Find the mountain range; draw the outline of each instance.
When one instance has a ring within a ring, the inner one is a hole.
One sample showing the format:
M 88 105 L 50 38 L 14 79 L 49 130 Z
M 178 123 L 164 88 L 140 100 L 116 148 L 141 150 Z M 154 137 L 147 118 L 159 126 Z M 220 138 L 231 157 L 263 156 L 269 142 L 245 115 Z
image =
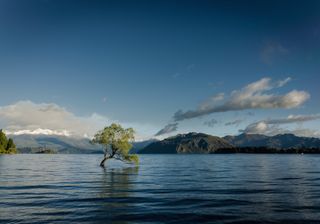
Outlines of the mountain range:
M 212 153 L 220 149 L 230 149 L 235 147 L 222 138 L 201 133 L 189 133 L 187 134 L 181 134 L 171 137 L 165 139 L 161 141 L 154 142 L 146 146 L 145 148 L 141 149 L 138 153 L 148 154 L 157 153 L 171 154 L 180 153 L 178 154 L 185 153 Z
M 233 145 L 237 147 L 262 147 L 279 149 L 298 148 L 320 148 L 320 138 L 302 137 L 296 136 L 292 134 L 281 134 L 273 136 L 269 136 L 257 134 L 241 134 L 237 136 L 227 136 L 223 137 L 226 141 Z
M 320 153 L 320 139 L 316 138 L 294 136 L 293 134 L 285 134 L 270 136 L 255 134 L 242 134 L 235 136 L 226 136 L 222 138 L 201 133 L 189 133 L 187 134 L 181 134 L 167 138 L 161 141 L 154 142 L 137 152 L 144 154 L 161 153 L 165 154 L 196 153 L 222 153 L 243 152 L 256 153 L 260 152 L 267 153 L 273 153 L 277 152 L 282 153 L 294 153 L 299 152 Z
M 261 147 L 277 149 L 302 148 L 320 148 L 320 139 L 316 138 L 294 136 L 293 134 L 285 134 L 270 136 L 255 134 L 242 134 L 235 136 L 226 136 L 222 138 L 202 133 L 193 133 L 181 134 L 164 139 L 160 141 L 156 139 L 150 139 L 146 141 L 137 142 L 133 142 L 133 147 L 130 153 L 202 153 L 227 152 L 235 148 L 250 147 Z M 102 147 L 98 145 L 92 145 L 88 139 L 53 135 L 31 135 L 26 134 L 22 135 L 15 135 L 11 136 L 20 152 L 25 153 L 33 153 L 45 149 L 49 149 L 58 153 L 102 153 Z
M 91 144 L 89 138 L 84 138 L 70 137 L 58 135 L 48 135 L 38 134 L 40 135 L 32 134 L 23 134 L 21 135 L 9 135 L 9 137 L 13 138 L 14 142 L 21 153 L 36 153 L 41 152 L 45 150 L 49 150 L 53 152 L 65 154 L 94 154 L 103 152 L 102 146 L 96 145 Z M 158 140 L 154 139 L 149 139 L 149 140 L 137 142 L 133 142 L 133 146 L 130 153 L 137 153 L 141 149 L 153 142 Z
M 32 153 L 44 150 L 45 149 L 49 149 L 55 152 L 68 154 L 71 153 L 80 153 L 78 154 L 85 153 L 102 153 L 102 148 L 97 145 L 92 145 L 88 139 L 84 138 L 78 138 L 56 135 L 43 135 L 25 134 L 22 135 L 14 135 L 10 136 L 14 141 L 19 151 L 23 153 Z

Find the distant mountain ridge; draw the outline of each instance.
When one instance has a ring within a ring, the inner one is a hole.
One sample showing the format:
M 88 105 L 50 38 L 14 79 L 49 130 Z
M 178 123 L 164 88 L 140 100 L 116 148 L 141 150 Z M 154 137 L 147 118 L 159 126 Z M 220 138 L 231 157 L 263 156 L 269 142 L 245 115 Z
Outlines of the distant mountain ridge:
M 156 153 L 171 154 L 194 153 L 211 153 L 216 151 L 220 149 L 230 149 L 234 147 L 225 140 L 221 138 L 201 133 L 189 133 L 187 134 L 181 134 L 171 137 L 165 139 L 161 141 L 154 142 L 150 144 L 143 149 L 137 153 L 147 154 Z
M 141 141 L 137 141 L 132 143 L 133 146 L 132 147 L 130 151 L 130 153 L 134 153 L 133 154 L 137 153 L 144 148 L 149 145 L 155 142 L 156 142 L 160 141 L 156 139 L 147 139 L 149 140 Z
M 181 134 L 167 138 L 163 140 L 151 139 L 145 141 L 133 142 L 133 148 L 131 149 L 131 153 L 206 153 L 212 153 L 233 148 L 248 147 L 261 147 L 277 149 L 302 148 L 320 148 L 320 138 L 301 137 L 290 134 L 285 134 L 272 136 L 268 136 L 257 134 L 242 134 L 235 136 L 226 136 L 222 138 L 201 133 L 193 133 Z M 102 153 L 102 147 L 98 145 L 92 145 L 88 138 L 79 138 L 55 135 L 36 135 L 24 134 L 22 135 L 10 135 L 13 139 L 19 151 L 23 153 L 33 153 L 49 149 L 59 153 L 70 153 L 79 154 L 83 153 L 87 154 L 98 153 Z
M 90 144 L 90 139 L 86 138 L 82 138 L 72 137 L 57 135 L 45 135 L 41 134 L 37 135 L 33 134 L 24 134 L 20 135 L 10 135 L 14 140 L 20 153 L 35 153 L 43 151 L 47 149 L 51 150 L 57 153 L 68 154 L 89 154 L 102 153 L 103 151 L 102 146 Z M 145 141 L 133 142 L 133 146 L 130 153 L 135 153 L 151 143 L 157 141 L 156 139 L 150 139 Z
M 302 137 L 296 136 L 292 134 L 281 134 L 273 136 L 269 136 L 256 134 L 242 134 L 237 136 L 228 136 L 222 137 L 231 144 L 237 147 L 262 147 L 279 149 L 298 148 L 320 148 L 320 138 Z
M 272 136 L 268 136 L 256 134 L 241 134 L 237 136 L 226 136 L 222 138 L 201 133 L 190 133 L 186 134 L 182 134 L 167 138 L 161 141 L 152 143 L 138 152 L 143 154 L 162 153 L 168 154 L 177 153 L 201 153 L 234 152 L 271 152 L 269 153 L 278 152 L 296 152 L 291 149 L 317 149 L 315 150 L 305 150 L 311 152 L 316 152 L 320 153 L 320 139 L 316 138 L 294 136 L 293 134 L 284 134 Z M 247 149 L 251 147 L 255 149 Z
M 89 154 L 94 153 L 101 153 L 101 146 L 96 145 L 92 145 L 88 139 L 84 138 L 78 138 L 56 135 L 38 135 L 25 134 L 21 135 L 11 135 L 15 142 L 19 151 L 23 153 L 32 153 L 38 150 L 49 149 L 53 150 L 58 153 L 89 153 Z

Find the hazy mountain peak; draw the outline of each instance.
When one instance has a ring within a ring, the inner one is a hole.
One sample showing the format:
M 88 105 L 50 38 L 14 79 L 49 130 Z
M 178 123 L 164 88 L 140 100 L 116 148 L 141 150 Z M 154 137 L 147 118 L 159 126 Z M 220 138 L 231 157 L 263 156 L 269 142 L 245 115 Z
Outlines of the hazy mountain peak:
M 60 131 L 48 129 L 36 128 L 38 129 L 32 130 L 27 130 L 29 129 L 24 130 L 12 131 L 4 131 L 9 135 L 51 135 L 62 136 L 66 136 L 68 137 L 72 135 L 66 130 L 62 130 Z

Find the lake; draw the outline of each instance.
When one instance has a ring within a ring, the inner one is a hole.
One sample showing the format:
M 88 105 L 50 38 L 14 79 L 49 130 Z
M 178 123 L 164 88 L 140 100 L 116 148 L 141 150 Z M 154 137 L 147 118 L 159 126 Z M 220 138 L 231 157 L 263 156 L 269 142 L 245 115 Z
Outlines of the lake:
M 320 223 L 320 155 L 236 154 L 189 155 L 140 155 L 140 167 L 132 167 L 116 161 L 108 161 L 106 170 L 98 166 L 103 155 L 56 155 L 23 154 L 19 155 L 0 155 L 0 223 L 7 223 L 189 223 Z

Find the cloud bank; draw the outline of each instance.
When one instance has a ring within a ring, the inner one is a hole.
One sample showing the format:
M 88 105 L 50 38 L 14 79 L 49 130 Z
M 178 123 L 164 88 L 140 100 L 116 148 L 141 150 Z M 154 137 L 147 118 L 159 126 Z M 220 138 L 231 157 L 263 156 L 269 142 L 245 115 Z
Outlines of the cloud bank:
M 52 103 L 43 103 L 37 104 L 31 101 L 20 101 L 14 104 L 0 107 L 0 123 L 7 133 L 14 134 L 32 134 L 63 135 L 68 136 L 72 135 L 79 136 L 91 136 L 99 129 L 103 127 L 106 123 L 110 123 L 109 119 L 98 114 L 94 113 L 86 117 L 77 116 L 64 108 Z
M 99 130 L 113 122 L 118 123 L 125 127 L 131 127 L 136 130 L 135 139 L 136 141 L 140 141 L 148 139 L 151 137 L 150 133 L 155 133 L 158 127 L 148 123 L 132 122 L 125 122 L 111 119 L 97 113 L 93 113 L 87 116 L 79 116 L 54 103 L 35 103 L 31 101 L 19 101 L 10 105 L 0 107 L 0 128 L 3 128 L 7 134 L 20 135 L 24 134 L 37 135 L 54 135 L 91 138 Z
M 59 131 L 47 129 L 38 128 L 34 130 L 26 130 L 10 131 L 6 131 L 6 134 L 11 135 L 23 135 L 27 134 L 28 135 L 53 135 L 62 136 L 66 136 L 68 137 L 72 135 L 67 130 Z
M 258 134 L 273 135 L 287 133 L 291 133 L 302 136 L 318 137 L 320 136 L 318 131 L 316 131 L 308 129 L 301 129 L 301 128 L 293 130 L 288 130 L 280 127 L 285 124 L 301 123 L 320 119 L 320 114 L 316 114 L 314 115 L 289 115 L 288 117 L 284 118 L 272 119 L 262 120 L 248 125 L 244 130 L 239 131 L 244 133 L 251 134 Z
M 263 109 L 282 108 L 286 109 L 295 108 L 301 106 L 304 102 L 310 98 L 310 94 L 304 91 L 293 90 L 285 94 L 280 95 L 269 93 L 273 89 L 282 87 L 283 86 L 290 81 L 291 78 L 287 78 L 276 82 L 272 82 L 271 78 L 263 78 L 255 82 L 251 83 L 239 90 L 232 91 L 229 98 L 224 101 L 225 102 L 219 103 L 225 95 L 220 95 L 219 100 L 211 100 L 213 99 L 217 99 L 217 96 L 215 96 L 206 101 L 205 106 L 204 107 L 202 103 L 197 109 L 193 110 L 184 111 L 180 110 L 175 113 L 173 117 L 174 121 L 181 121 L 186 119 L 190 119 L 214 113 L 221 112 L 234 111 L 238 111 L 250 109 Z

